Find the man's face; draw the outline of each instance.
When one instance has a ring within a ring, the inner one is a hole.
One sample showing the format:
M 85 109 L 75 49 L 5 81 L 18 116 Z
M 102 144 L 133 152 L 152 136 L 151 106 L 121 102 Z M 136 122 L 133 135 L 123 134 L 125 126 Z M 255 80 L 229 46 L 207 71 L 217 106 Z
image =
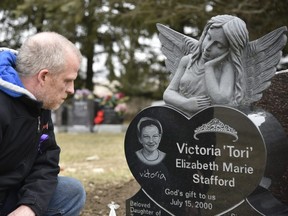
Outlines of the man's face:
M 80 63 L 77 57 L 73 55 L 69 55 L 68 57 L 67 64 L 63 72 L 55 74 L 49 73 L 47 75 L 45 84 L 41 91 L 40 97 L 36 98 L 39 100 L 43 102 L 43 108 L 47 109 L 52 110 L 58 109 L 60 106 L 68 96 L 69 94 L 73 94 L 74 92 L 74 82 L 77 77 L 79 68 L 80 67 Z

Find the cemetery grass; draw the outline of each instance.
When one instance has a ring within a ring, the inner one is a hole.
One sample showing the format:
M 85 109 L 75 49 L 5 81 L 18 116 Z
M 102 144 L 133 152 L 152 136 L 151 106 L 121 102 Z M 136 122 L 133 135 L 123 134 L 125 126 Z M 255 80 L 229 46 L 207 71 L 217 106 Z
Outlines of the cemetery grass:
M 61 148 L 60 169 L 61 167 L 60 175 L 73 177 L 79 179 L 83 184 L 85 188 L 87 196 L 86 204 L 80 216 L 102 216 L 109 215 L 109 209 L 107 205 L 112 201 L 113 201 L 120 205 L 120 208 L 116 210 L 117 215 L 125 215 L 125 201 L 136 193 L 140 188 L 138 184 L 133 178 L 126 161 L 124 151 L 124 133 L 102 133 L 57 133 L 56 137 L 58 144 Z

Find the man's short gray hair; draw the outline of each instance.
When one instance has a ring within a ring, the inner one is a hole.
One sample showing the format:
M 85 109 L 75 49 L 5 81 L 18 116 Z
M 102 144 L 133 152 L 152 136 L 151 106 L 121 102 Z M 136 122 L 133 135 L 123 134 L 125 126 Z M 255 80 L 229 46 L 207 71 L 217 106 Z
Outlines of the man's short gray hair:
M 80 52 L 73 43 L 63 36 L 57 33 L 53 32 L 42 32 L 32 36 L 26 40 L 20 48 L 17 57 L 16 65 L 16 69 L 20 76 L 28 76 L 33 75 L 37 73 L 43 69 L 47 69 L 53 73 L 59 73 L 65 69 L 66 65 L 67 58 L 70 54 L 74 54 L 78 57 L 80 62 L 82 57 Z

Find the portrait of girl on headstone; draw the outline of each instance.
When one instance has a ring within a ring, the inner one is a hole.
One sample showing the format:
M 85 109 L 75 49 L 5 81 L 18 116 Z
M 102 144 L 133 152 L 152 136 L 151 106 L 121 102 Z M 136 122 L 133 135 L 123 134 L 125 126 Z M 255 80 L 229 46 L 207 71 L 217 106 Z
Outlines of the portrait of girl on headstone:
M 167 154 L 158 149 L 161 141 L 162 135 L 163 132 L 161 123 L 157 120 L 152 118 L 146 117 L 142 117 L 139 121 L 137 125 L 137 134 L 139 143 L 144 147 L 137 151 L 136 150 L 136 154 L 140 161 L 148 165 L 155 165 L 159 163 L 165 158 L 166 155 Z

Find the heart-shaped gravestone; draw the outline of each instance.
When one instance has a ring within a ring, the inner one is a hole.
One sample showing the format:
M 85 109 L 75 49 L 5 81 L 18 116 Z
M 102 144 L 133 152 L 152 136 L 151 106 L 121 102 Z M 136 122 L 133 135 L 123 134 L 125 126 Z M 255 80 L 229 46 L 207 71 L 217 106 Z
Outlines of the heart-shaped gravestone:
M 128 165 L 133 175 L 147 196 L 164 211 L 172 215 L 221 215 L 241 204 L 258 186 L 264 174 L 266 163 L 266 150 L 262 135 L 257 126 L 244 114 L 236 109 L 223 106 L 212 106 L 201 111 L 189 118 L 173 108 L 156 106 L 147 108 L 140 112 L 132 121 L 127 130 L 125 140 L 125 152 Z M 153 120 L 161 125 L 155 133 L 151 128 L 145 131 L 147 137 L 141 137 L 145 123 L 141 126 L 147 119 L 151 122 L 145 125 L 150 125 Z M 158 148 L 156 141 L 160 141 Z M 148 141 L 143 144 L 144 138 Z

